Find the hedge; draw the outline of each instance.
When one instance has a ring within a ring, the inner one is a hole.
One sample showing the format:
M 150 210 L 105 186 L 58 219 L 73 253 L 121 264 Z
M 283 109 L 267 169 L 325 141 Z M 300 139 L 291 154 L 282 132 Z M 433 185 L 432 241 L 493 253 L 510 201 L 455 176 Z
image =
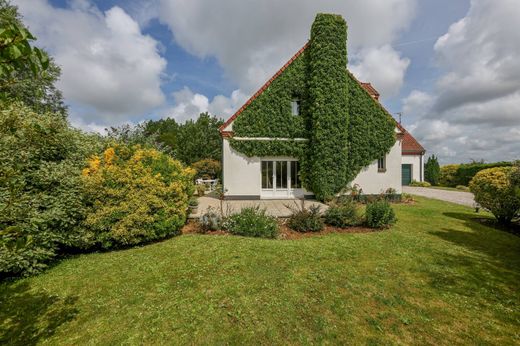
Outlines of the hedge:
M 479 172 L 485 169 L 493 168 L 498 167 L 508 167 L 512 166 L 512 162 L 498 162 L 494 163 L 477 163 L 461 164 L 457 165 L 455 164 L 442 166 L 441 169 L 440 184 L 444 186 L 453 187 L 460 185 L 467 186 L 474 176 Z

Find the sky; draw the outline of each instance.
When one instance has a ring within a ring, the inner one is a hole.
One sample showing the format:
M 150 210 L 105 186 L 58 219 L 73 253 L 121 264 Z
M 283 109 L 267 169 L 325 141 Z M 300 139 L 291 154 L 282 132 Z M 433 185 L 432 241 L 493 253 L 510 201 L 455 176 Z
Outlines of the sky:
M 72 124 L 84 130 L 102 132 L 106 127 L 170 117 L 182 122 L 206 111 L 221 118 L 228 118 L 308 40 L 311 24 L 317 12 L 340 13 L 348 23 L 348 67 L 360 81 L 371 82 L 381 95 L 381 103 L 396 117 L 401 112 L 403 124 L 427 150 L 427 155 L 436 154 L 443 164 L 483 160 L 487 162 L 520 158 L 520 0 L 246 0 L 104 0 L 14 0 L 31 31 L 38 39 L 36 44 L 49 52 L 63 71 L 58 86 L 63 92 Z

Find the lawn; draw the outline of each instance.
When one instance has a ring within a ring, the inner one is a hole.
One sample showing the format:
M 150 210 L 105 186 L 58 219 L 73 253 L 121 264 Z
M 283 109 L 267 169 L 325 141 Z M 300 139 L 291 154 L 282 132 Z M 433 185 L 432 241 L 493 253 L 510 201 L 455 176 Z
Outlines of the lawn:
M 330 234 L 298 240 L 267 240 L 227 236 L 185 235 L 142 247 L 117 252 L 88 254 L 64 260 L 41 275 L 0 285 L 0 344 L 36 344 L 59 345 L 95 344 L 300 344 L 321 343 L 344 344 L 490 344 L 511 345 L 520 343 L 520 237 L 489 228 L 471 220 L 475 215 L 473 209 L 418 197 L 415 205 L 395 205 L 399 221 L 391 230 L 360 234 Z

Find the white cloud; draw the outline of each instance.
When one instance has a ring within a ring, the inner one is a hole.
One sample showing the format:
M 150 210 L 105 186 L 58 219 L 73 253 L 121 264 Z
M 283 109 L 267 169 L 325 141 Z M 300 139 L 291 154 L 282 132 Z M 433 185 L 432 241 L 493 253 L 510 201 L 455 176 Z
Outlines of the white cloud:
M 436 60 L 443 73 L 437 81 L 434 90 L 428 93 L 415 90 L 403 100 L 405 114 L 421 118 L 411 128 L 419 141 L 424 145 L 429 152 L 439 154 L 442 162 L 459 162 L 474 159 L 482 159 L 490 161 L 519 159 L 520 155 L 520 59 L 520 45 L 516 44 L 520 39 L 520 7 L 517 0 L 473 0 L 468 14 L 462 19 L 450 26 L 448 32 L 439 38 L 435 44 Z
M 164 103 L 165 97 L 160 87 L 162 74 L 166 66 L 166 62 L 158 52 L 158 42 L 149 36 L 142 34 L 139 25 L 122 8 L 114 7 L 104 13 L 86 0 L 72 1 L 67 9 L 55 8 L 45 0 L 16 0 L 15 2 L 24 17 L 24 21 L 38 38 L 38 44 L 48 50 L 62 68 L 62 76 L 57 86 L 63 91 L 66 100 L 80 108 L 86 108 L 90 110 L 80 115 L 84 124 L 115 124 L 139 116 Z
M 255 2 L 248 2 L 241 0 L 214 1 L 210 0 L 157 0 L 159 8 L 157 12 L 160 20 L 169 26 L 177 43 L 190 52 L 200 57 L 215 56 L 229 77 L 247 94 L 252 93 L 307 41 L 312 23 L 317 12 L 331 12 L 343 15 L 349 25 L 349 56 L 354 57 L 356 52 L 361 52 L 353 62 L 358 69 L 374 80 L 376 87 L 381 88 L 383 97 L 387 93 L 394 94 L 401 84 L 409 61 L 400 57 L 398 53 L 388 46 L 410 23 L 413 18 L 415 9 L 415 0 L 369 0 L 365 1 L 347 0 L 304 1 L 298 0 L 267 0 Z M 378 75 L 368 73 L 370 67 L 378 66 Z
M 233 91 L 230 97 L 219 95 L 215 96 L 211 102 L 209 100 L 206 96 L 194 92 L 186 86 L 184 88 L 172 93 L 174 104 L 174 106 L 161 111 L 162 116 L 174 118 L 177 122 L 183 122 L 190 119 L 196 119 L 200 113 L 207 112 L 220 118 L 226 118 L 233 114 L 246 100 L 246 96 L 238 90 Z
M 402 58 L 398 52 L 394 50 L 389 44 L 379 47 L 375 47 L 361 50 L 356 59 L 359 62 L 349 66 L 352 73 L 359 79 L 365 81 L 370 81 L 383 97 L 388 97 L 397 95 L 404 81 L 404 75 L 410 63 L 409 58 Z

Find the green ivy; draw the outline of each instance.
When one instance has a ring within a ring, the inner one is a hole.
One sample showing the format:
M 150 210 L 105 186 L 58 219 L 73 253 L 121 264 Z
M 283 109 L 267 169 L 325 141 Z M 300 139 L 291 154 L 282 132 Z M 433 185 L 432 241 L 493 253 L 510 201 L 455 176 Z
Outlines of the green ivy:
M 342 17 L 338 15 L 317 14 L 311 30 L 308 86 L 309 88 L 310 122 L 312 130 L 310 132 L 310 145 L 307 153 L 308 159 L 307 185 L 315 194 L 317 198 L 322 199 L 331 197 L 340 190 L 347 185 L 348 143 L 349 120 L 348 113 L 348 89 L 347 76 L 345 68 L 347 64 L 346 33 L 347 28 L 346 23 Z
M 350 116 L 349 131 L 349 147 L 348 160 L 347 181 L 352 181 L 359 173 L 362 169 L 389 151 L 394 144 L 396 139 L 394 130 L 396 126 L 395 120 L 384 110 L 382 106 L 369 95 L 361 86 L 351 73 L 347 71 L 349 87 L 349 112 Z
M 369 95 L 346 69 L 347 60 L 346 41 L 346 23 L 340 15 L 318 14 L 312 28 L 310 46 L 292 62 L 233 122 L 234 137 L 257 137 L 286 138 L 294 140 L 229 140 L 232 148 L 249 157 L 256 156 L 289 156 L 299 159 L 302 167 L 302 182 L 307 189 L 314 192 L 317 198 L 325 199 L 334 195 L 352 181 L 362 169 L 389 151 L 395 142 L 395 122 L 382 106 Z M 300 117 L 291 114 L 291 100 L 296 97 L 301 99 Z M 295 141 L 296 138 L 306 138 L 309 142 Z

